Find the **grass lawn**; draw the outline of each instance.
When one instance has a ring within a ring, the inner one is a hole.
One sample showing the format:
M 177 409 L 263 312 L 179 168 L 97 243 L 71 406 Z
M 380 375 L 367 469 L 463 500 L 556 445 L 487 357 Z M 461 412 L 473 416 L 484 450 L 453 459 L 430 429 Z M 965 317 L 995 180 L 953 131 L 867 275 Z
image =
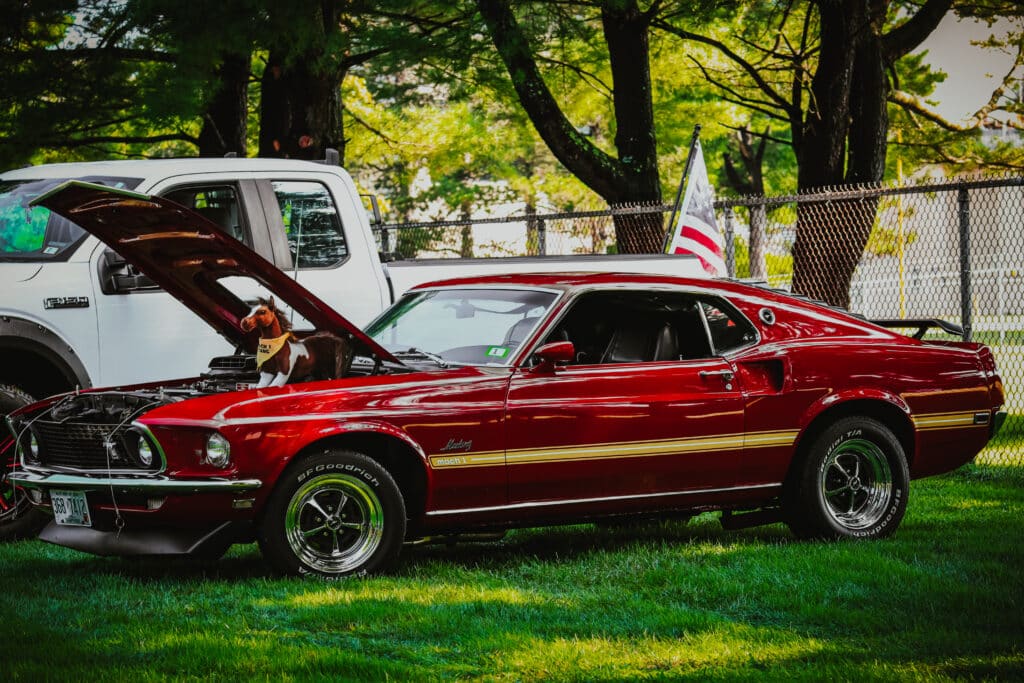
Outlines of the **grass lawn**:
M 165 679 L 500 680 L 744 679 L 875 680 L 1024 679 L 1024 469 L 985 467 L 913 483 L 908 516 L 894 538 L 876 543 L 796 543 L 782 526 L 727 533 L 707 514 L 690 523 L 607 530 L 589 526 L 521 531 L 494 543 L 409 548 L 397 575 L 334 585 L 269 576 L 254 546 L 240 547 L 215 564 L 97 558 L 31 541 L 0 546 L 0 568 L 5 616 L 0 631 L 0 668 L 6 680 L 71 679 L 92 681 Z

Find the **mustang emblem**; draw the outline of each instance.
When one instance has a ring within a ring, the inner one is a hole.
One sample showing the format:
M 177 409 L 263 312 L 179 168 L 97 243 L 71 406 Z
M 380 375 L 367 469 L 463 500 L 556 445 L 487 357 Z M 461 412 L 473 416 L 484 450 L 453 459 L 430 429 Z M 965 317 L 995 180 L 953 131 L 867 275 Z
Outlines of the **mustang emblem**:
M 472 441 L 468 440 L 454 439 L 449 439 L 446 445 L 441 448 L 439 452 L 468 452 L 472 447 Z

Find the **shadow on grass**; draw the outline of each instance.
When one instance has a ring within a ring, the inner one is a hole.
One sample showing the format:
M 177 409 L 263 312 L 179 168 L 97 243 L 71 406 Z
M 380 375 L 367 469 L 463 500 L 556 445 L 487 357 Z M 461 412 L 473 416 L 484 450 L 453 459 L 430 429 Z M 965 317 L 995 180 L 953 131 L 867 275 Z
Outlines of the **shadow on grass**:
M 333 584 L 272 577 L 254 545 L 238 547 L 217 564 L 147 559 L 130 562 L 90 557 L 33 542 L 13 554 L 0 548 L 0 572 L 8 589 L 8 636 L 0 640 L 0 660 L 12 663 L 12 673 L 31 679 L 53 668 L 88 679 L 159 678 L 187 673 L 239 677 L 345 678 L 354 680 L 484 678 L 587 680 L 638 678 L 842 678 L 1014 677 L 1024 671 L 1022 655 L 1024 589 L 1016 573 L 1022 561 L 1022 494 L 1014 484 L 981 480 L 967 473 L 939 482 L 913 485 L 910 514 L 895 538 L 873 543 L 800 543 L 782 525 L 728 533 L 706 515 L 688 525 L 673 523 L 601 530 L 589 525 L 518 531 L 499 542 L 407 548 L 396 575 Z

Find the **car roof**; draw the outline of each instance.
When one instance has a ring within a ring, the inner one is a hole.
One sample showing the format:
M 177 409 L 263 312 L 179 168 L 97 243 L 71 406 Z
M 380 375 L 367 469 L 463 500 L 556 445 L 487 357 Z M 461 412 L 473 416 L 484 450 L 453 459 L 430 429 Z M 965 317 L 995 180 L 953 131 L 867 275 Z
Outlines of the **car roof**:
M 410 292 L 426 289 L 457 287 L 482 287 L 486 286 L 509 287 L 533 287 L 563 290 L 563 291 L 605 287 L 613 288 L 622 286 L 659 287 L 669 286 L 699 291 L 718 296 L 741 296 L 766 304 L 791 306 L 828 315 L 837 315 L 847 321 L 861 324 L 866 321 L 843 308 L 778 289 L 771 288 L 762 282 L 741 282 L 736 280 L 720 278 L 696 278 L 666 275 L 619 272 L 529 272 L 498 275 L 482 275 L 440 280 L 424 283 L 411 289 Z
M 492 275 L 481 275 L 444 279 L 421 284 L 412 290 L 445 287 L 474 286 L 516 286 L 549 288 L 562 290 L 603 286 L 634 285 L 645 286 L 676 286 L 711 291 L 742 293 L 760 296 L 770 292 L 757 286 L 724 279 L 695 278 L 665 275 L 621 272 L 533 272 Z

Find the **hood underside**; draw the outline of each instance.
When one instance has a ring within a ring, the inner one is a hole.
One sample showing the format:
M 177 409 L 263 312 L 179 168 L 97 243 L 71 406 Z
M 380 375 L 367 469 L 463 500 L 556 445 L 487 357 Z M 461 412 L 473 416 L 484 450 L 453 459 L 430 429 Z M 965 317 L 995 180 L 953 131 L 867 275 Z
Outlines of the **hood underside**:
M 224 278 L 237 277 L 251 278 L 309 322 L 317 331 L 352 337 L 358 353 L 397 363 L 397 359 L 336 311 L 275 266 L 229 235 L 208 219 L 170 200 L 78 181 L 69 181 L 33 201 L 70 220 L 97 237 L 140 271 L 202 318 L 233 344 L 253 353 L 256 349 L 258 332 L 244 333 L 240 327 L 240 320 L 249 314 L 253 303 L 244 301 L 219 282 Z

